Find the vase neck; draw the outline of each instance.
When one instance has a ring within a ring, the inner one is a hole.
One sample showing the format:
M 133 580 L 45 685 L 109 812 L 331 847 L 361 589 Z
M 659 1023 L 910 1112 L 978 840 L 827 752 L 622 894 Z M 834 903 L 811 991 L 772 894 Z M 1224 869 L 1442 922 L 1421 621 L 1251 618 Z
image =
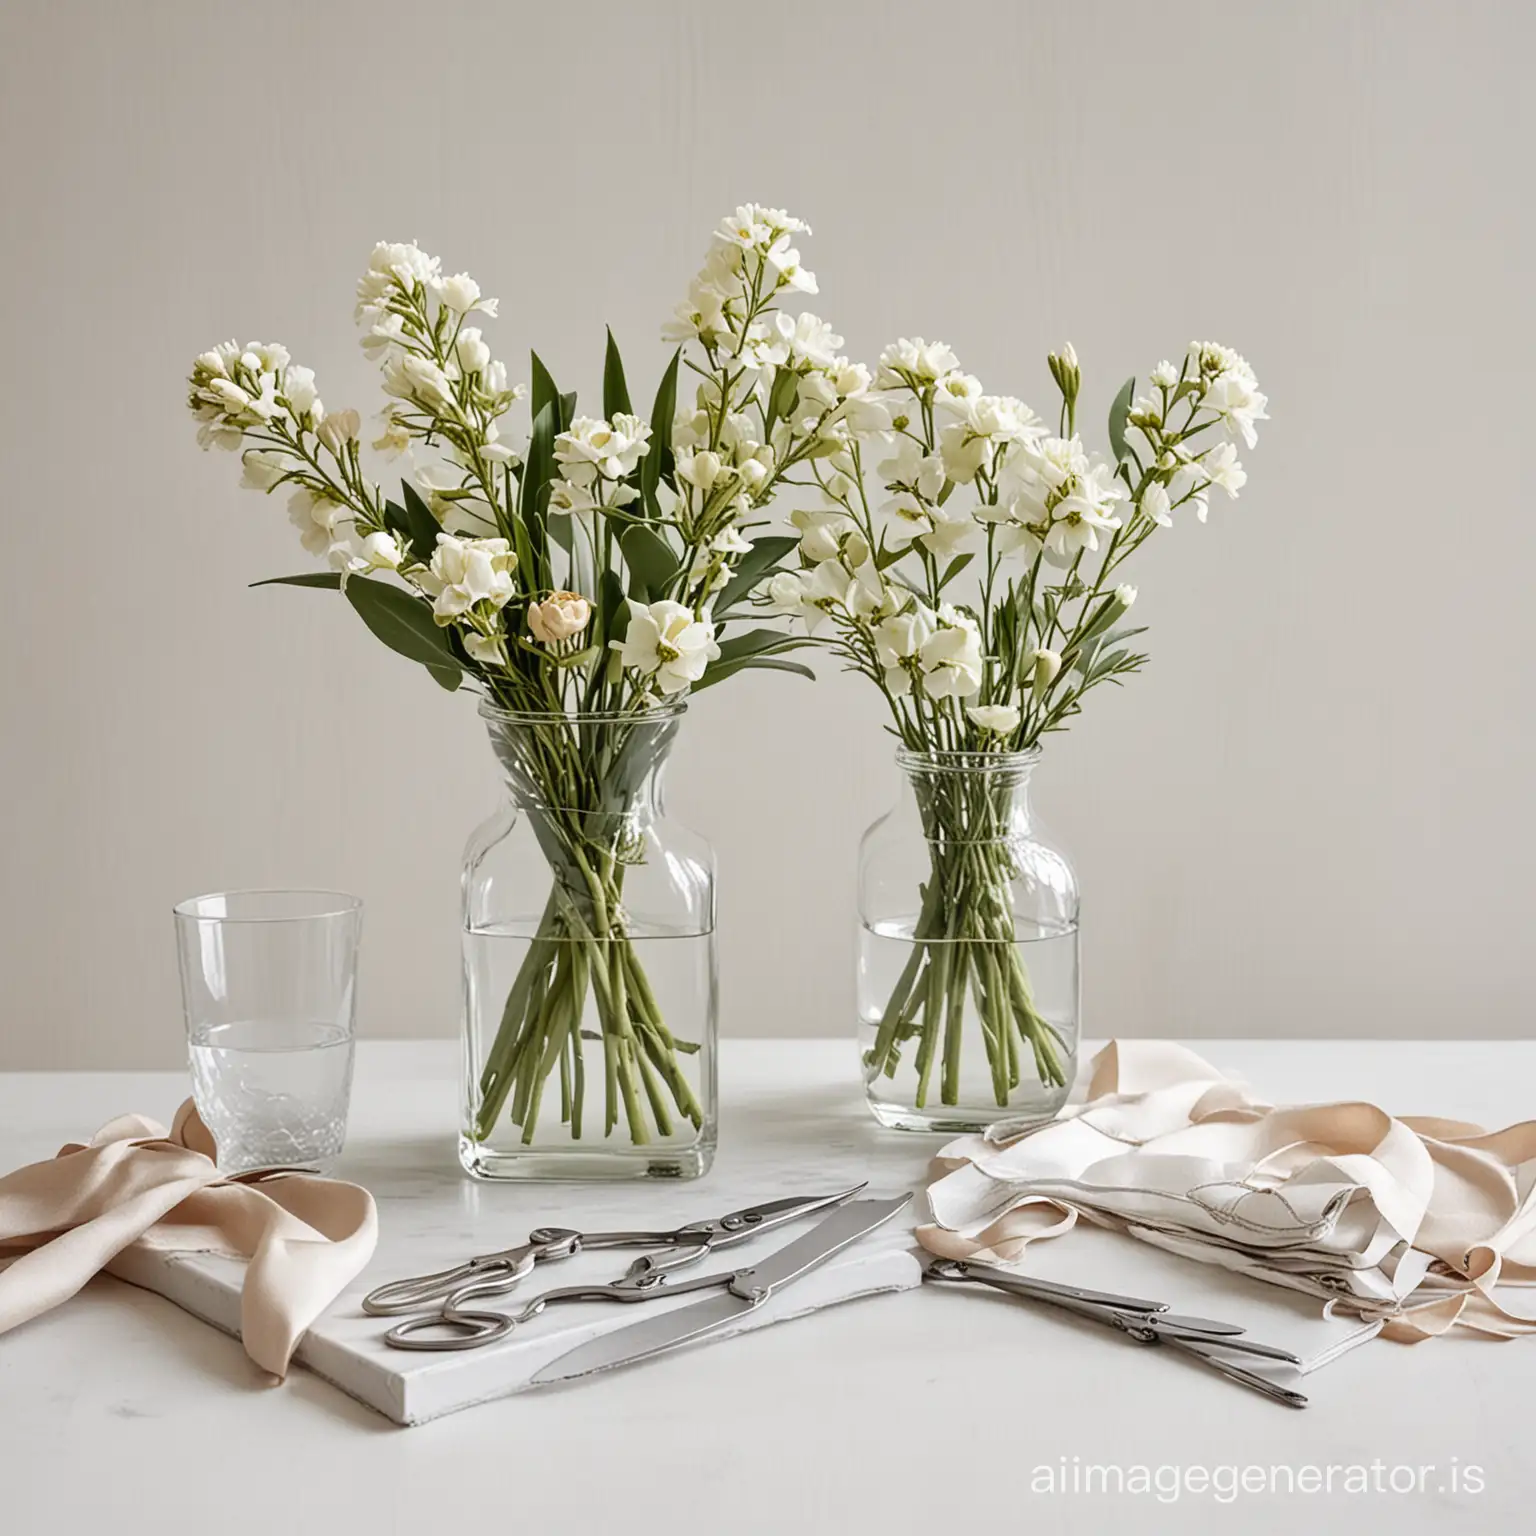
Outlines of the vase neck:
M 903 749 L 897 753 L 897 764 L 904 777 L 905 794 L 913 802 L 929 839 L 976 842 L 1003 841 L 1026 836 L 1032 831 L 1033 817 L 1030 795 L 1033 773 L 1040 756 L 1038 749 L 1014 753 L 960 752 L 919 752 Z
M 485 713 L 490 740 L 509 796 L 521 810 L 557 815 L 576 828 L 605 836 L 610 823 L 644 824 L 662 815 L 665 770 L 682 713 L 681 709 L 640 715 L 536 716 Z

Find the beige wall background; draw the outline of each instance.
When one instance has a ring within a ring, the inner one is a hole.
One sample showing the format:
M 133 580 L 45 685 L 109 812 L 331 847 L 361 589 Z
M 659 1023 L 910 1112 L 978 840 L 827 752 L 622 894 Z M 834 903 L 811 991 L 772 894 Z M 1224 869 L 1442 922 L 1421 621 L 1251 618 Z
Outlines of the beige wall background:
M 648 399 L 667 352 L 657 334 L 723 212 L 749 198 L 788 206 L 816 228 L 802 249 L 823 290 L 815 305 L 866 358 L 897 333 L 944 337 L 991 389 L 1046 400 L 1045 350 L 1070 337 L 1085 363 L 1090 424 L 1125 376 L 1210 335 L 1248 354 L 1273 402 L 1243 500 L 1153 543 L 1138 573 L 1154 665 L 1122 693 L 1104 689 L 1040 774 L 1044 816 L 1081 868 L 1089 1031 L 1207 1035 L 1520 1036 L 1532 1025 L 1533 537 L 1533 15 L 1526 4 L 740 3 L 135 3 L 7 0 L 0 8 L 0 476 L 6 559 L 0 674 L 0 1068 L 172 1064 L 181 1054 L 170 904 L 209 887 L 339 885 L 367 901 L 361 1027 L 372 1036 L 443 1035 L 457 1026 L 457 857 L 497 788 L 473 709 L 377 645 L 333 596 L 246 585 L 307 566 L 279 503 L 236 491 L 232 460 L 196 451 L 181 382 L 193 354 L 225 336 L 282 340 L 317 370 L 329 405 L 380 403 L 351 326 L 351 288 L 376 238 L 414 238 L 502 298 L 496 353 L 516 359 L 535 342 L 565 387 L 596 390 L 606 320 Z M 896 790 L 875 698 L 835 673 L 816 684 L 752 674 L 698 701 L 673 772 L 673 806 L 719 849 L 724 1029 L 742 1035 L 852 1032 L 853 874 L 857 836 Z

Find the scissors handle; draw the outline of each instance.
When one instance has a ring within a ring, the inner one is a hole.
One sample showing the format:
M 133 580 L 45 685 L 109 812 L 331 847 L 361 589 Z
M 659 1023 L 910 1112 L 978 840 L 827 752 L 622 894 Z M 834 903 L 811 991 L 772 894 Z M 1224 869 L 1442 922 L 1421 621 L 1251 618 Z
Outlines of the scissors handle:
M 581 1247 L 582 1235 L 570 1229 L 542 1228 L 533 1232 L 525 1244 L 490 1254 L 478 1256 L 456 1266 L 431 1274 L 389 1282 L 374 1289 L 362 1300 L 363 1311 L 376 1317 L 424 1310 L 445 1301 L 467 1286 L 476 1285 L 475 1295 L 496 1295 L 511 1289 L 540 1262 L 569 1256 Z

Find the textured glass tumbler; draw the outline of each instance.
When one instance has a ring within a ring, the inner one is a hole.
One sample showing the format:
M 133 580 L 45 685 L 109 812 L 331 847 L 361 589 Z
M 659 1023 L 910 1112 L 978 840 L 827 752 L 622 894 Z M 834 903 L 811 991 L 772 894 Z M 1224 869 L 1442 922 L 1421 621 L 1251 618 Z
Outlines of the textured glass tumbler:
M 358 898 L 328 891 L 254 890 L 207 894 L 181 903 L 174 909 L 180 975 L 194 1097 L 200 1115 L 216 1142 L 220 1168 L 233 1172 L 278 1165 L 324 1164 L 342 1151 L 353 1072 L 356 978 L 362 907 Z

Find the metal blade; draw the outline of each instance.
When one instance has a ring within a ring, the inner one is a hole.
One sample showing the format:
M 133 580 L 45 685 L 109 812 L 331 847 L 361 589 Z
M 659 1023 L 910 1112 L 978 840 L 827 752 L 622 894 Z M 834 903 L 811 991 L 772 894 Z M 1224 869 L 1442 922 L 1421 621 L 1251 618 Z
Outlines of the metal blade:
M 819 1211 L 842 1205 L 868 1187 L 865 1181 L 833 1194 L 812 1196 L 792 1196 L 753 1205 L 713 1221 L 695 1224 L 701 1231 L 709 1234 L 711 1248 L 720 1248 L 742 1241 L 757 1233 L 773 1229 L 796 1219 L 814 1214 Z
M 893 1199 L 856 1201 L 835 1210 L 808 1233 L 770 1255 L 754 1267 L 738 1274 L 734 1290 L 769 1293 L 796 1279 L 889 1220 L 909 1204 L 912 1197 L 909 1192 Z
M 910 1193 L 891 1200 L 854 1202 L 836 1210 L 809 1233 L 764 1259 L 758 1266 L 736 1272 L 730 1277 L 746 1295 L 733 1290 L 614 1330 L 564 1354 L 540 1369 L 530 1380 L 535 1386 L 565 1381 L 639 1361 L 709 1335 L 752 1310 L 773 1291 L 792 1282 L 894 1217 L 911 1199 Z

